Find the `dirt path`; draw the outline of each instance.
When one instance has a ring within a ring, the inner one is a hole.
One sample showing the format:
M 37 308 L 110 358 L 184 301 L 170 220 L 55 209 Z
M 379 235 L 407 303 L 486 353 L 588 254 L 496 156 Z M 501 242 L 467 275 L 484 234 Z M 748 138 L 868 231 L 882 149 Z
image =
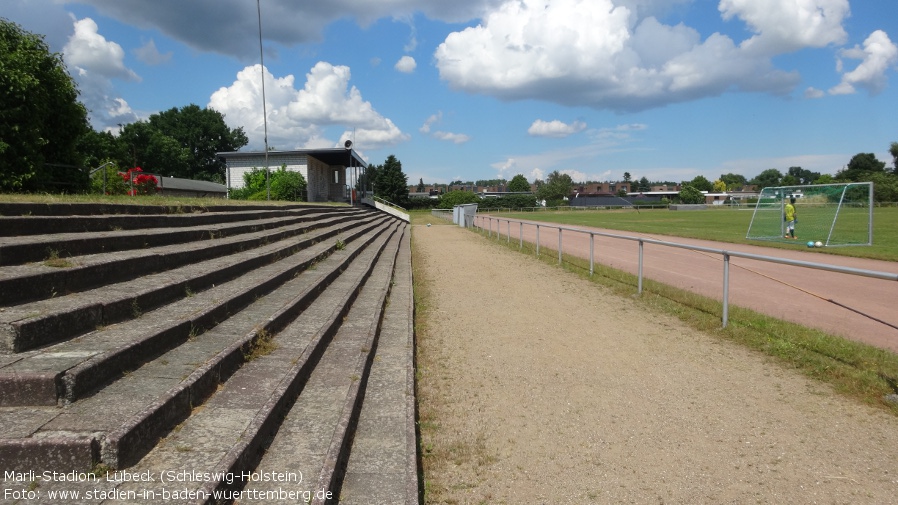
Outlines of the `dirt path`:
M 418 335 L 420 403 L 428 503 L 898 503 L 898 418 L 838 397 L 826 386 L 809 380 L 741 347 L 695 331 L 669 316 L 649 313 L 635 300 L 618 297 L 580 278 L 494 244 L 456 226 L 435 223 L 432 227 L 414 226 L 415 272 L 430 294 L 424 303 L 429 323 Z M 434 459 L 446 459 L 443 467 L 429 467 Z

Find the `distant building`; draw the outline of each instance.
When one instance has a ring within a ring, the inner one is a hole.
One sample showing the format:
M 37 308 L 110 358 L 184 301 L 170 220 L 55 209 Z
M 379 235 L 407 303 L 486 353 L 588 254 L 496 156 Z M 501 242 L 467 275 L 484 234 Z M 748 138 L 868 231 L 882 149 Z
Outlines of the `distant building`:
M 301 172 L 307 183 L 307 202 L 342 202 L 348 200 L 347 169 L 363 170 L 367 165 L 354 150 L 350 151 L 342 148 L 328 148 L 326 149 L 310 149 L 286 151 L 269 151 L 268 156 L 268 168 L 273 171 L 285 165 L 287 170 Z M 226 176 L 226 184 L 228 188 L 236 189 L 244 187 L 244 174 L 249 172 L 254 168 L 265 169 L 265 152 L 217 152 L 218 157 L 224 159 L 227 165 Z M 350 173 L 350 177 L 354 182 L 360 172 Z

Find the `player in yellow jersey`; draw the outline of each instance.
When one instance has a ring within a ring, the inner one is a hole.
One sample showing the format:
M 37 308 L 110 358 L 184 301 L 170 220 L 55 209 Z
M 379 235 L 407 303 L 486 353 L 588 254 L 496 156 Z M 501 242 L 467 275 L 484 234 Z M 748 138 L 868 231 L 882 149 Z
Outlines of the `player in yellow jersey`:
M 785 238 L 796 239 L 795 234 L 795 225 L 797 221 L 797 214 L 794 206 L 796 198 L 792 197 L 789 203 L 786 204 L 784 210 L 784 219 L 786 222 L 786 233 Z

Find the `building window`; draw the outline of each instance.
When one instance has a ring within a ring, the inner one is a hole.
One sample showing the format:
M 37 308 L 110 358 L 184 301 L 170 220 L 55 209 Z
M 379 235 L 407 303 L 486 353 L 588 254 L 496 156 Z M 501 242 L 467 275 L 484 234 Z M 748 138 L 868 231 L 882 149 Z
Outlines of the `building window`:
M 339 170 L 335 170 L 334 175 L 334 182 L 335 184 L 339 184 L 340 180 L 339 179 Z

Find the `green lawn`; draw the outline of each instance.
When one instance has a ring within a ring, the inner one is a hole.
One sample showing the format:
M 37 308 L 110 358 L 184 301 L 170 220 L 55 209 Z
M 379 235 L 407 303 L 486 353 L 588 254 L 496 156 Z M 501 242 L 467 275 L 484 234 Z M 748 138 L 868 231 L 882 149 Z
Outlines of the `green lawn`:
M 675 236 L 788 249 L 801 248 L 806 250 L 805 240 L 791 241 L 767 241 L 749 240 L 745 239 L 754 211 L 723 208 L 700 211 L 673 211 L 665 209 L 586 210 L 504 213 L 493 215 L 516 219 L 556 223 L 568 226 L 594 227 L 656 235 Z M 833 247 L 813 250 L 822 254 L 833 254 L 898 262 L 898 207 L 874 208 L 873 246 L 861 246 Z M 802 221 L 800 217 L 797 230 L 801 239 Z

